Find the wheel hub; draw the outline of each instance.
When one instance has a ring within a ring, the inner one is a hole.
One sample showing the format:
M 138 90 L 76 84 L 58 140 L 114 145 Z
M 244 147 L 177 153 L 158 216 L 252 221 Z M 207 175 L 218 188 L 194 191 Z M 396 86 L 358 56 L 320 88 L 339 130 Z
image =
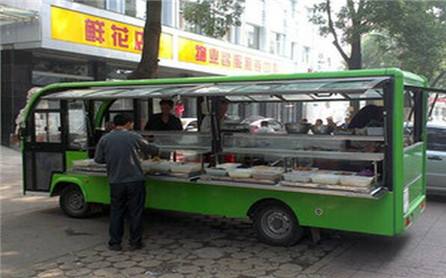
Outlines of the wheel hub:
M 288 216 L 284 213 L 280 211 L 271 211 L 271 212 L 265 215 L 263 223 L 264 230 L 266 234 L 272 238 L 274 238 L 279 239 L 284 237 L 287 236 L 291 229 L 291 222 Z
M 77 192 L 72 194 L 71 194 L 68 200 L 68 203 L 71 208 L 75 210 L 79 210 L 83 208 L 84 204 L 83 196 L 79 193 Z

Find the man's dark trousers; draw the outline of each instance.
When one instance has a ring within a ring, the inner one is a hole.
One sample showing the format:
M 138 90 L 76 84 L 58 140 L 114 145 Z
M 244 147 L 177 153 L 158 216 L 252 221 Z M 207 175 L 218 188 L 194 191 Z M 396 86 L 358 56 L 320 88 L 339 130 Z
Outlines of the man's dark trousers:
M 124 219 L 127 217 L 129 224 L 130 236 L 129 245 L 136 246 L 142 244 L 143 221 L 143 217 L 145 198 L 146 194 L 145 190 L 144 181 L 137 181 L 139 182 L 119 183 L 110 184 L 111 201 L 110 214 L 110 225 L 109 229 L 110 237 L 109 245 L 121 244 L 124 231 Z

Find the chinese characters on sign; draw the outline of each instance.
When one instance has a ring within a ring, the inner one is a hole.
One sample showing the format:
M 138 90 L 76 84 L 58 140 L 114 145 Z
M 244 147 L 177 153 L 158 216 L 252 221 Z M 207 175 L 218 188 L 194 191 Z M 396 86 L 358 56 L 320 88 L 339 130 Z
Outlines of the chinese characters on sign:
M 74 43 L 83 44 L 104 48 L 139 54 L 142 50 L 143 46 L 143 27 L 124 23 L 96 16 L 53 6 L 51 8 L 51 35 L 52 39 Z M 160 40 L 160 59 L 173 59 L 172 40 L 172 35 L 162 32 Z
M 250 55 L 203 43 L 203 42 L 196 41 L 180 37 L 179 40 L 179 51 L 178 55 L 179 61 L 184 62 L 193 63 L 205 66 L 216 67 L 224 69 L 231 69 L 239 71 L 243 71 L 263 73 L 268 73 L 277 72 L 278 68 L 277 64 L 261 58 L 257 58 Z
M 109 49 L 138 54 L 142 51 L 144 39 L 143 36 L 143 27 L 124 23 L 101 17 L 63 8 L 51 6 L 51 38 L 55 40 L 92 46 L 99 48 Z M 178 61 L 190 64 L 195 64 L 211 68 L 244 72 L 268 73 L 277 72 L 287 67 L 286 64 L 278 64 L 277 60 L 272 61 L 265 57 L 245 52 L 190 39 L 186 37 L 178 36 L 178 39 L 174 41 L 179 44 L 177 53 Z M 160 59 L 174 59 L 173 35 L 162 32 L 160 40 Z

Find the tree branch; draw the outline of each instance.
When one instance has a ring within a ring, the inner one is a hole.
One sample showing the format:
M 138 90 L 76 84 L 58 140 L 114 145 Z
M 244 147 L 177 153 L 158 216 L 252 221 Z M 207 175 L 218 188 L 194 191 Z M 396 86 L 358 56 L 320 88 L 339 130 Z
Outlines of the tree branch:
M 339 40 L 336 31 L 334 27 L 334 24 L 332 19 L 331 6 L 330 0 L 326 0 L 327 7 L 326 8 L 328 19 L 328 25 L 329 29 L 332 34 L 334 38 L 333 44 L 334 44 L 338 51 L 341 55 L 343 59 L 344 59 L 346 63 L 349 63 L 350 58 L 345 52 L 342 48 L 339 42 Z

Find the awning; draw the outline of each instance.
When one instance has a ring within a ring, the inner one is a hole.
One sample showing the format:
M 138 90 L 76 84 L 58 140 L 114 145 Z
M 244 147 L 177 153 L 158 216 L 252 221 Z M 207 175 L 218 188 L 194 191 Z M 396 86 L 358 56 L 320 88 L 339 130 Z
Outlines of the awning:
M 19 22 L 28 22 L 38 18 L 38 14 L 36 11 L 32 11 L 28 10 L 15 8 L 2 4 L 0 4 L 0 26 Z
M 390 77 L 368 77 L 362 78 L 320 79 L 274 81 L 264 82 L 260 81 L 256 82 L 230 82 L 214 84 L 184 84 L 174 85 L 170 84 L 127 87 L 94 88 L 90 88 L 83 90 L 68 90 L 63 92 L 53 93 L 44 97 L 44 99 L 114 99 L 121 98 L 136 99 L 159 98 L 170 98 L 178 96 L 189 97 L 211 97 L 223 96 L 232 101 L 255 101 L 260 102 L 283 101 L 328 100 L 377 99 L 382 98 L 383 92 L 381 84 Z

